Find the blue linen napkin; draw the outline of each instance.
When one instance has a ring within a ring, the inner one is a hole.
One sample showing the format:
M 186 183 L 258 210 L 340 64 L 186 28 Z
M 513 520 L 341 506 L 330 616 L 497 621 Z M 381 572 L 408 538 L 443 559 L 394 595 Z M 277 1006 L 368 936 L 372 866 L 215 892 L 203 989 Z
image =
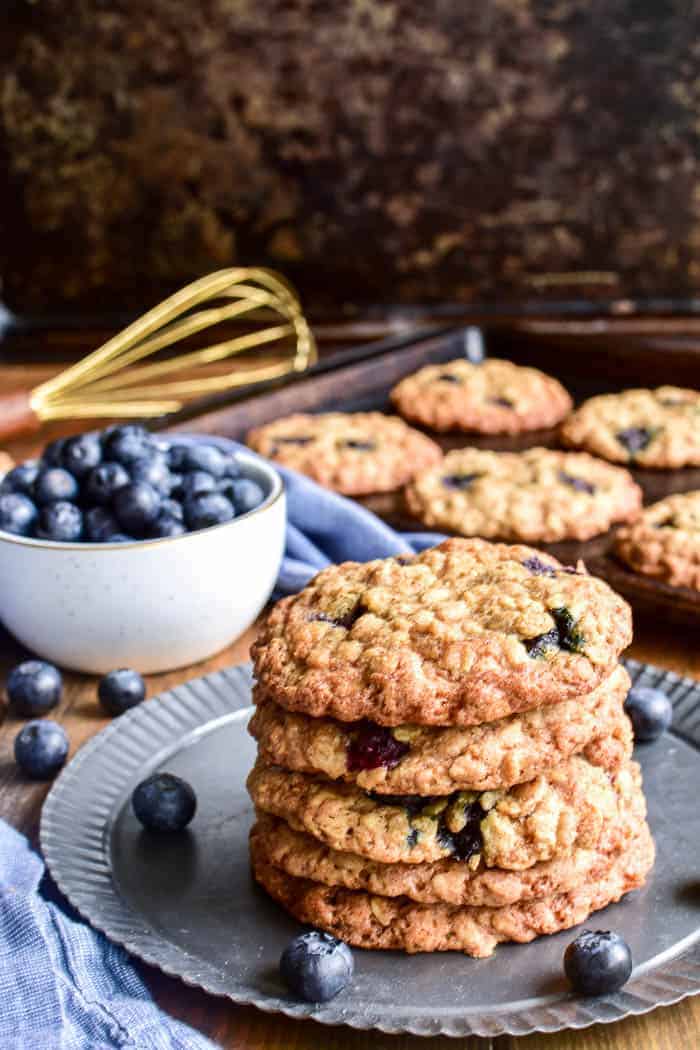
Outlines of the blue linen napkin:
M 54 888 L 40 858 L 19 833 L 0 820 L 0 1047 L 4 1050 L 176 1050 L 215 1050 L 213 1042 L 159 1010 L 128 954 L 79 919 Z M 295 472 L 280 467 L 287 491 L 288 515 L 285 552 L 274 595 L 296 593 L 321 567 L 344 560 L 362 561 L 425 549 L 444 537 L 428 533 L 398 533 L 361 506 L 325 490 Z M 212 442 L 230 451 L 242 447 L 228 440 L 194 437 L 188 440 Z

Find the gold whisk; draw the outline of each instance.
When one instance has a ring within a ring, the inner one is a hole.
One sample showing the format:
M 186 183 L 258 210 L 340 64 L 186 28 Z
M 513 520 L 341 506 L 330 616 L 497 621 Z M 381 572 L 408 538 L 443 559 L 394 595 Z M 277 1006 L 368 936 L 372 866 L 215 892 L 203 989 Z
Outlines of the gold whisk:
M 175 412 L 193 398 L 283 376 L 292 371 L 303 371 L 316 361 L 316 345 L 294 290 L 280 274 L 268 269 L 239 267 L 218 271 L 191 283 L 159 304 L 81 361 L 29 392 L 0 398 L 0 440 L 36 430 L 41 422 L 71 418 L 147 418 Z M 284 360 L 213 375 L 173 379 L 174 373 L 216 364 L 243 352 L 292 338 L 294 342 L 293 352 Z M 138 363 L 214 325 L 244 317 L 257 325 L 252 331 L 194 350 L 146 364 Z M 263 322 L 272 319 L 280 322 L 261 326 Z

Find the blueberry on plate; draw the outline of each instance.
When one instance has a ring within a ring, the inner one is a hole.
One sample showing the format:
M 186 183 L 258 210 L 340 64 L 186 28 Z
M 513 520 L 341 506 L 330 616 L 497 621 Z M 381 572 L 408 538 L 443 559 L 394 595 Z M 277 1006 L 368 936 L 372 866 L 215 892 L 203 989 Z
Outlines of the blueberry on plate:
M 0 530 L 23 536 L 29 535 L 37 518 L 37 510 L 35 504 L 27 497 L 18 493 L 1 493 L 0 498 Z
M 145 482 L 153 487 L 163 496 L 168 496 L 173 486 L 173 476 L 170 471 L 166 457 L 161 453 L 156 451 L 133 462 L 129 469 L 132 481 L 137 482 Z
M 159 493 L 149 484 L 145 482 L 133 482 L 117 490 L 113 502 L 113 508 L 118 521 L 121 528 L 134 535 L 143 536 L 153 524 L 158 516 L 160 510 L 161 498 Z
M 60 467 L 53 467 L 40 471 L 35 480 L 33 492 L 35 501 L 40 505 L 59 500 L 73 501 L 78 497 L 79 487 L 75 477 L 65 469 Z
M 104 458 L 109 460 L 118 462 L 128 467 L 136 461 L 148 456 L 155 449 L 155 444 L 151 435 L 144 427 L 134 424 L 115 427 L 108 436 L 104 443 Z
M 564 968 L 566 976 L 574 990 L 582 994 L 591 996 L 612 993 L 618 990 L 628 981 L 633 968 L 631 952 L 625 940 L 615 932 L 585 930 L 568 945 L 564 955 Z
M 32 498 L 34 483 L 41 468 L 38 461 L 28 461 L 10 470 L 5 476 L 0 483 L 0 491 L 18 493 Z
M 195 531 L 222 524 L 235 518 L 235 511 L 229 500 L 219 493 L 213 492 L 195 496 L 185 502 L 184 506 L 185 520 L 189 529 Z
M 106 506 L 110 504 L 117 490 L 130 482 L 131 478 L 125 467 L 119 463 L 106 461 L 100 464 L 91 471 L 84 482 L 84 490 L 85 496 L 90 503 Z
M 121 532 L 116 532 L 106 536 L 102 542 L 109 543 L 131 543 L 135 542 L 134 537 Z
M 141 675 L 134 670 L 125 668 L 112 671 L 101 678 L 98 684 L 98 695 L 100 703 L 107 714 L 114 717 L 122 714 L 127 710 L 135 706 L 144 700 L 146 693 L 145 683 Z
M 58 501 L 46 504 L 41 508 L 36 529 L 37 538 L 58 542 L 76 542 L 80 540 L 83 534 L 83 517 L 79 508 L 74 504 L 67 501 Z
M 61 458 L 63 467 L 80 480 L 89 474 L 102 460 L 102 449 L 98 434 L 85 433 L 68 439 L 63 446 Z
M 673 711 L 670 700 L 662 690 L 656 688 L 640 686 L 633 686 L 628 694 L 624 705 L 624 709 L 633 726 L 634 738 L 636 742 L 650 742 L 655 740 L 665 732 L 672 723 Z
M 333 998 L 347 986 L 354 974 L 354 961 L 352 952 L 348 945 L 326 933 L 314 930 L 298 936 L 287 945 L 280 958 L 280 975 L 293 993 L 310 1002 L 326 1002 Z
M 186 534 L 187 530 L 182 520 L 172 515 L 165 513 L 161 513 L 149 530 L 149 538 L 173 538 Z
M 15 760 L 24 773 L 33 778 L 43 780 L 51 778 L 64 764 L 69 750 L 69 742 L 65 730 L 56 722 L 49 720 L 37 720 L 28 723 L 15 737 L 14 746 Z
M 264 501 L 264 493 L 260 485 L 251 479 L 247 478 L 231 479 L 228 499 L 231 499 L 237 514 L 244 514 L 258 507 Z
M 182 472 L 203 471 L 218 479 L 224 476 L 227 463 L 227 457 L 216 446 L 201 444 L 186 446 L 180 469 Z
M 217 487 L 216 479 L 210 474 L 199 470 L 195 470 L 183 475 L 180 482 L 174 490 L 180 498 L 184 501 L 196 496 L 215 491 Z
M 132 805 L 135 815 L 144 827 L 151 831 L 168 832 L 180 831 L 186 827 L 192 819 L 196 810 L 196 796 L 191 786 L 184 780 L 170 773 L 164 772 L 151 775 L 138 785 L 132 795 Z
M 28 660 L 14 667 L 8 677 L 6 687 L 8 699 L 13 710 L 22 717 L 37 717 L 44 714 L 56 706 L 60 701 L 63 686 L 62 677 L 56 667 L 44 661 L 36 660 Z
M 98 543 L 105 542 L 107 538 L 117 532 L 119 527 L 115 517 L 106 507 L 98 506 L 85 511 L 83 519 L 85 536 L 90 541 Z

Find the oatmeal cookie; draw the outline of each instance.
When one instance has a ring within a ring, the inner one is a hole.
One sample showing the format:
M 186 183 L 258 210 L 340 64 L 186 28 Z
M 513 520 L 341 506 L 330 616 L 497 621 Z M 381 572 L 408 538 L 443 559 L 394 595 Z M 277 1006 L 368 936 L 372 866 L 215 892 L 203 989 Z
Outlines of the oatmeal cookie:
M 568 393 L 557 380 L 534 368 L 519 366 L 509 361 L 492 358 L 476 364 L 461 358 L 445 364 L 428 365 L 399 382 L 391 392 L 391 400 L 402 416 L 440 432 L 459 430 L 493 434 L 515 434 L 555 426 L 571 411 L 572 402 Z
M 260 812 L 251 833 L 251 850 L 288 875 L 321 883 L 327 886 L 361 891 L 385 897 L 405 897 L 423 904 L 444 903 L 461 906 L 501 907 L 521 901 L 551 896 L 600 879 L 607 874 L 619 853 L 640 831 L 646 815 L 645 799 L 640 787 L 630 781 L 631 791 L 621 802 L 618 818 L 605 824 L 600 841 L 595 847 L 575 847 L 568 855 L 541 862 L 519 872 L 481 866 L 474 870 L 459 860 L 445 859 L 432 863 L 412 864 L 402 863 L 384 864 L 344 851 L 334 850 L 305 833 L 292 829 L 285 821 Z
M 278 601 L 261 629 L 252 650 L 260 694 L 291 710 L 348 721 L 367 719 L 384 725 L 423 724 L 462 726 L 496 720 L 509 714 L 563 701 L 591 692 L 614 668 L 620 653 L 631 641 L 631 614 L 628 605 L 600 579 L 561 566 L 559 562 L 528 547 L 491 544 L 479 539 L 451 539 L 410 559 L 390 558 L 364 563 L 349 562 L 322 570 L 301 593 Z
M 585 453 L 574 453 L 535 448 L 519 453 L 489 451 L 468 448 L 449 452 L 441 464 L 418 474 L 405 492 L 409 511 L 427 525 L 471 536 L 530 542 L 554 542 L 569 539 L 582 541 L 604 532 L 614 523 L 633 520 L 641 510 L 643 493 L 627 470 L 608 464 Z
M 654 845 L 648 828 L 644 823 L 639 834 L 616 858 L 607 872 L 598 879 L 586 882 L 568 892 L 498 907 L 458 907 L 446 904 L 419 904 L 405 897 L 389 898 L 360 891 L 346 890 L 291 876 L 270 864 L 256 847 L 252 854 L 253 875 L 266 891 L 297 919 L 326 931 L 352 945 L 363 948 L 401 950 L 409 952 L 457 950 L 478 958 L 490 956 L 498 944 L 505 941 L 528 942 L 543 934 L 550 934 L 580 924 L 592 913 L 621 898 L 624 894 L 642 886 L 654 860 Z
M 598 758 L 602 753 L 628 758 L 632 748 L 631 728 L 622 708 L 631 684 L 626 670 L 620 666 L 589 695 L 475 726 L 451 728 L 405 725 L 392 728 L 368 722 L 346 723 L 289 712 L 267 699 L 259 703 L 248 729 L 258 742 L 258 753 L 265 762 L 300 772 L 320 774 L 330 779 L 352 782 L 364 790 L 392 794 L 443 795 L 462 789 L 483 791 L 527 781 L 578 752 Z
M 599 842 L 606 823 L 618 819 L 620 802 L 630 792 L 630 782 L 639 780 L 639 768 L 635 762 L 626 762 L 615 771 L 595 766 L 581 756 L 575 756 L 546 773 L 510 789 L 485 792 L 458 791 L 449 796 L 373 795 L 348 785 L 288 771 L 258 761 L 248 779 L 248 788 L 256 808 L 286 821 L 294 829 L 304 831 L 334 849 L 347 851 L 384 863 L 425 863 L 453 856 L 476 870 L 480 865 L 517 870 L 567 854 L 577 847 L 592 848 Z
M 661 579 L 673 585 L 700 590 L 700 490 L 671 496 L 648 507 L 636 522 L 620 531 L 616 539 L 615 549 L 618 556 L 639 573 Z
M 596 396 L 583 403 L 562 426 L 561 437 L 566 444 L 584 449 L 611 461 L 629 463 L 639 467 L 675 469 L 690 466 L 700 466 L 700 391 L 670 386 L 663 386 L 655 389 L 631 389 L 615 394 Z
M 247 436 L 248 445 L 261 454 L 285 466 L 307 475 L 325 487 L 347 495 L 357 495 L 391 491 L 404 485 L 418 471 L 438 463 L 442 457 L 442 451 L 434 441 L 397 418 L 377 412 L 351 413 L 335 412 L 315 415 L 295 414 L 252 430 Z

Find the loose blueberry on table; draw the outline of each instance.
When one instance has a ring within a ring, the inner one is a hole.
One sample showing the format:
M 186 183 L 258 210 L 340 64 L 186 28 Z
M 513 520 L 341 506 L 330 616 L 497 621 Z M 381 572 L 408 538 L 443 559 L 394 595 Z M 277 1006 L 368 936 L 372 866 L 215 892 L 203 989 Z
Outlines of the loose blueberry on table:
M 255 480 L 244 476 L 237 457 L 209 444 L 193 445 L 157 438 L 139 424 L 129 424 L 50 443 L 39 461 L 30 461 L 12 469 L 0 482 L 0 531 L 57 542 L 118 543 L 177 537 L 189 532 L 222 524 L 257 508 L 265 500 L 265 492 Z
M 195 814 L 197 802 L 195 792 L 187 782 L 173 774 L 164 772 L 151 775 L 139 784 L 132 794 L 132 806 L 135 816 L 147 830 L 159 832 L 174 832 L 183 830 L 190 822 Z
M 280 975 L 293 993 L 310 1002 L 327 1002 L 341 992 L 351 980 L 354 972 L 354 961 L 352 952 L 348 945 L 326 933 L 314 930 L 297 936 L 285 949 L 280 958 Z
M 107 714 L 114 717 L 122 714 L 127 710 L 135 706 L 145 699 L 146 687 L 142 676 L 134 670 L 125 668 L 112 671 L 101 678 L 98 684 L 98 695 L 101 706 Z
M 51 778 L 64 764 L 69 750 L 69 742 L 66 732 L 58 723 L 48 720 L 37 720 L 28 723 L 15 737 L 14 746 L 15 760 L 22 771 L 34 779 L 46 780 Z
M 6 690 L 9 702 L 14 712 L 23 717 L 35 717 L 45 714 L 59 703 L 62 693 L 63 684 L 60 672 L 51 664 L 38 660 L 28 660 L 13 668 L 7 680 Z
M 671 725 L 673 714 L 671 702 L 664 692 L 656 688 L 641 686 L 633 686 L 628 695 L 624 705 L 625 712 L 631 720 L 635 742 L 650 742 L 655 740 L 663 734 Z
M 567 946 L 564 957 L 564 971 L 574 991 L 588 996 L 607 994 L 617 991 L 628 981 L 633 967 L 631 953 L 626 941 L 615 932 L 586 930 Z

